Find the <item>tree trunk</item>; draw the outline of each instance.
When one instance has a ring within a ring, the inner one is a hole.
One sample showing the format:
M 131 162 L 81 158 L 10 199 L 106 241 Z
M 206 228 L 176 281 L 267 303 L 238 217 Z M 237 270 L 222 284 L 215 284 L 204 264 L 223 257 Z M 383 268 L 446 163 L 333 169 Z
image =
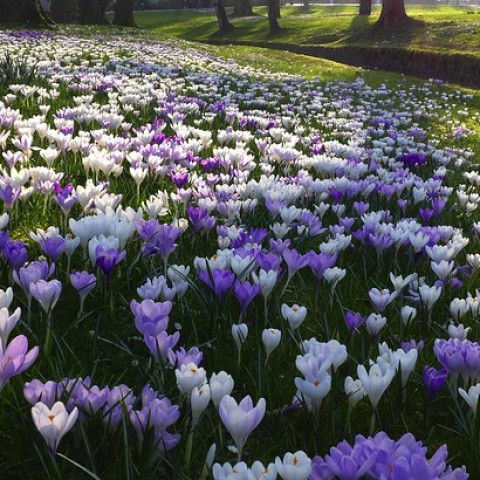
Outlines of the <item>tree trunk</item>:
M 303 5 L 302 10 L 306 12 L 310 11 L 310 0 L 303 0 Z
M 133 0 L 117 0 L 115 4 L 115 14 L 113 22 L 114 25 L 132 27 L 136 26 L 133 14 Z
M 254 15 L 251 3 L 251 0 L 234 0 L 234 7 L 233 16 L 237 17 L 241 17 L 252 16 Z
M 222 0 L 214 0 L 214 7 L 217 18 L 219 25 L 219 32 L 225 33 L 231 31 L 233 28 L 228 19 Z
M 270 33 L 273 34 L 277 33 L 281 31 L 281 27 L 279 25 L 277 20 L 278 16 L 279 8 L 279 0 L 267 0 L 268 14 L 268 18 L 270 30 Z
M 403 24 L 412 22 L 412 19 L 406 15 L 404 0 L 383 0 L 381 13 L 379 18 L 375 24 L 375 26 L 383 28 L 388 28 L 394 25 Z
M 372 0 L 360 0 L 359 11 L 359 15 L 367 15 L 367 16 L 371 15 L 372 9 Z
M 95 24 L 97 25 L 108 24 L 108 22 L 105 15 L 105 11 L 107 6 L 107 0 L 79 0 L 79 9 L 80 23 L 84 25 L 89 24 Z
M 79 13 L 77 3 L 75 0 L 51 0 L 51 15 L 54 21 L 58 23 L 79 23 Z
M 33 25 L 52 25 L 53 23 L 47 14 L 46 14 L 38 0 L 2 0 L 0 4 L 0 22 L 26 22 Z

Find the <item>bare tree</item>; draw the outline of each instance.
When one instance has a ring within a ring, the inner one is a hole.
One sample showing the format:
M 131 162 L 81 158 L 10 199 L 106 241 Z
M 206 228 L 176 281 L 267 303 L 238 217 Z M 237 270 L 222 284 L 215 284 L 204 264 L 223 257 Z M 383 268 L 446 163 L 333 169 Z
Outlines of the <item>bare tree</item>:
M 108 4 L 108 0 L 79 0 L 79 19 L 81 24 L 98 24 L 96 25 L 108 24 L 108 22 L 105 14 L 106 8 Z
M 44 10 L 39 0 L 2 0 L 0 3 L 0 22 L 27 22 L 31 24 L 53 25 L 52 21 Z
M 117 0 L 114 7 L 115 14 L 113 22 L 114 25 L 132 27 L 136 26 L 133 13 L 133 0 Z
M 406 14 L 404 0 L 383 0 L 381 13 L 379 18 L 375 24 L 376 27 L 388 28 L 394 25 L 412 23 L 417 23 Z
M 234 5 L 233 16 L 240 17 L 250 16 L 254 15 L 252 7 L 251 0 L 234 0 Z
M 269 23 L 270 33 L 273 34 L 280 32 L 281 28 L 279 24 L 277 19 L 279 16 L 279 0 L 267 0 L 268 15 L 268 19 Z
M 79 19 L 79 14 L 77 2 L 76 0 L 51 0 L 51 10 L 50 14 L 55 22 L 62 23 L 78 23 Z
M 372 9 L 372 0 L 360 0 L 359 9 L 359 15 L 367 15 L 367 16 L 371 15 Z
M 213 4 L 219 25 L 219 31 L 224 33 L 232 30 L 234 25 L 231 25 L 228 19 L 222 0 L 214 0 Z

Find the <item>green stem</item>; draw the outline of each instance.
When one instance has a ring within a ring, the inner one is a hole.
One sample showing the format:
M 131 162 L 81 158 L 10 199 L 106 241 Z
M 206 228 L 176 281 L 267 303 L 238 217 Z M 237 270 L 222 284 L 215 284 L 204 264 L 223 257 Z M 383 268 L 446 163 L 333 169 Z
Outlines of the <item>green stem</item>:
M 372 411 L 370 422 L 370 428 L 369 430 L 370 436 L 374 436 L 373 435 L 375 431 L 376 421 L 376 409 L 375 407 Z
M 45 344 L 44 349 L 45 355 L 48 359 L 49 358 L 51 353 L 51 340 L 52 328 L 51 313 L 50 311 L 47 315 L 47 327 Z
M 186 451 L 185 458 L 185 468 L 188 473 L 190 471 L 190 467 L 192 452 L 193 442 L 194 426 L 192 421 L 192 427 L 187 439 Z

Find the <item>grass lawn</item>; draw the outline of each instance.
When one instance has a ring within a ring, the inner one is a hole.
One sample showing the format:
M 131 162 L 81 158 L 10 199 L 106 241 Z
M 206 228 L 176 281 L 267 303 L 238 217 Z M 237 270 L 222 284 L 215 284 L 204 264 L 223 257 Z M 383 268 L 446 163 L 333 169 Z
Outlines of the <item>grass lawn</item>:
M 386 31 L 369 28 L 374 24 L 379 13 L 379 8 L 375 8 L 372 17 L 358 16 L 356 6 L 314 6 L 309 13 L 304 13 L 300 7 L 283 7 L 280 23 L 285 30 L 274 36 L 269 35 L 265 8 L 255 8 L 257 16 L 243 19 L 230 19 L 236 29 L 225 36 L 217 33 L 217 22 L 214 14 L 179 10 L 166 12 L 137 12 L 136 17 L 137 24 L 156 33 L 168 34 L 187 40 L 207 42 L 249 42 L 264 45 L 271 43 L 280 43 L 300 45 L 383 47 L 401 47 L 405 48 L 468 53 L 474 55 L 480 55 L 480 12 L 472 8 L 445 6 L 433 7 L 415 6 L 407 7 L 408 14 L 425 24 L 414 27 L 390 29 Z

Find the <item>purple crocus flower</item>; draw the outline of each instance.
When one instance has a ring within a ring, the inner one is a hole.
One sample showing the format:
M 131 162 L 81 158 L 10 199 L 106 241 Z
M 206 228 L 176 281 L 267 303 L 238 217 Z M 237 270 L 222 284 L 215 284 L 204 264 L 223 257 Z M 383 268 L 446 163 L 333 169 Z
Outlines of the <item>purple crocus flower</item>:
M 8 184 L 0 188 L 0 199 L 4 201 L 8 211 L 10 211 L 12 207 L 15 202 L 19 197 L 22 189 L 18 187 L 14 188 L 9 184 Z
M 314 273 L 318 281 L 322 279 L 324 274 L 325 270 L 334 266 L 338 258 L 338 254 L 336 253 L 332 255 L 323 252 L 321 253 L 317 253 L 313 251 L 309 251 L 306 255 L 307 261 L 310 268 Z
M 446 445 L 440 447 L 431 458 L 427 458 L 427 449 L 409 433 L 405 434 L 397 441 L 392 440 L 385 432 L 379 432 L 373 437 L 366 438 L 357 434 L 353 448 L 345 441 L 330 450 L 330 455 L 326 455 L 324 459 L 320 457 L 314 457 L 312 464 L 312 470 L 308 480 L 332 480 L 336 478 L 344 480 L 355 480 L 368 477 L 374 480 L 418 479 L 427 480 L 468 480 L 468 475 L 463 467 L 454 470 L 445 463 L 448 455 Z
M 154 337 L 167 329 L 169 320 L 168 316 L 170 313 L 172 308 L 172 304 L 170 301 L 162 302 L 154 302 L 153 300 L 147 299 L 139 303 L 134 300 L 131 301 L 130 306 L 131 310 L 135 317 L 135 326 L 142 334 Z
M 55 264 L 60 257 L 66 250 L 66 241 L 62 236 L 57 236 L 53 237 L 42 238 L 39 243 L 39 245 L 43 253 L 45 253 Z
M 77 201 L 77 197 L 73 185 L 70 183 L 63 187 L 63 189 L 59 183 L 55 182 L 54 187 L 56 193 L 54 197 L 55 201 L 60 207 L 66 216 Z
M 38 356 L 40 347 L 36 346 L 29 351 L 28 350 L 28 339 L 23 335 L 19 335 L 10 341 L 5 350 L 0 352 L 0 390 L 2 389 L 11 377 L 21 374 L 31 366 Z
M 282 253 L 283 259 L 284 259 L 288 269 L 288 278 L 287 283 L 295 274 L 299 270 L 307 265 L 309 261 L 307 255 L 303 255 L 298 253 L 296 249 L 290 249 L 286 248 Z
M 131 410 L 129 414 L 131 422 L 139 437 L 141 444 L 146 434 L 149 431 L 153 432 L 155 444 L 160 451 L 168 451 L 178 444 L 181 435 L 175 434 L 170 434 L 166 429 L 172 425 L 179 419 L 180 415 L 179 409 L 177 405 L 172 405 L 171 401 L 166 397 L 157 395 L 154 399 L 148 394 L 148 403 L 143 405 L 141 410 Z M 141 398 L 146 398 L 143 394 Z M 149 388 L 148 384 L 145 388 Z
M 347 326 L 350 332 L 357 331 L 358 331 L 359 327 L 366 321 L 366 317 L 362 316 L 359 312 L 355 312 L 347 311 L 345 314 L 344 319 Z
M 199 272 L 199 278 L 212 289 L 219 300 L 223 299 L 227 291 L 231 289 L 235 281 L 235 277 L 234 273 L 230 270 L 215 269 L 210 272 L 206 270 Z
M 35 405 L 37 402 L 41 402 L 51 408 L 57 400 L 57 394 L 58 388 L 57 383 L 52 381 L 48 381 L 44 383 L 37 379 L 35 379 L 30 382 L 25 383 L 23 390 L 24 397 L 31 405 Z
M 262 397 L 254 408 L 252 398 L 248 395 L 237 404 L 234 398 L 229 395 L 225 395 L 221 400 L 219 406 L 219 413 L 222 422 L 232 437 L 238 449 L 238 457 L 240 459 L 243 448 L 249 435 L 259 424 L 265 415 L 266 407 L 266 401 Z
M 145 241 L 150 241 L 155 235 L 158 231 L 160 227 L 159 222 L 155 219 L 148 220 L 141 220 L 136 223 L 135 227 L 140 238 Z
M 60 281 L 55 279 L 47 282 L 46 280 L 41 279 L 34 283 L 30 283 L 29 290 L 33 297 L 39 302 L 43 309 L 47 313 L 52 310 L 55 306 L 60 296 L 62 288 L 62 285 Z
M 101 270 L 102 270 L 106 277 L 108 277 L 116 265 L 117 265 L 125 258 L 126 254 L 125 250 L 118 252 L 115 248 L 105 249 L 102 245 L 98 245 L 96 249 L 96 263 Z
M 3 254 L 10 266 L 16 270 L 20 268 L 27 261 L 28 255 L 26 247 L 23 241 L 7 240 L 3 249 Z
M 90 415 L 93 415 L 101 409 L 103 408 L 107 401 L 109 393 L 109 388 L 105 387 L 101 389 L 95 385 L 89 388 L 85 388 L 83 385 L 79 390 L 79 395 L 77 395 L 74 401 L 75 405 L 82 411 Z
M 416 152 L 411 152 L 413 153 L 404 154 L 397 158 L 397 160 L 403 162 L 406 167 L 413 167 L 422 165 L 426 163 L 427 159 L 426 155 L 422 153 Z
M 83 304 L 84 298 L 95 288 L 96 284 L 96 276 L 85 271 L 78 271 L 70 273 L 70 281 L 72 285 L 79 294 L 79 295 Z
M 137 231 L 139 231 L 139 224 L 143 225 L 142 233 L 138 232 L 141 237 L 153 233 L 153 234 L 142 246 L 142 251 L 144 256 L 150 256 L 160 254 L 165 262 L 167 262 L 169 255 L 175 250 L 177 246 L 176 242 L 182 233 L 183 231 L 181 228 L 165 224 L 149 225 L 149 228 L 145 230 L 146 222 L 144 223 L 138 222 L 137 227 Z
M 261 285 L 253 285 L 248 281 L 244 281 L 236 280 L 234 284 L 234 291 L 235 295 L 241 306 L 242 314 L 244 314 L 248 306 L 256 296 L 260 293 L 261 289 Z
M 180 369 L 181 365 L 186 365 L 189 363 L 193 363 L 198 366 L 202 363 L 203 359 L 203 354 L 197 347 L 193 347 L 186 351 L 182 346 L 179 349 L 175 351 L 171 349 L 168 352 L 168 359 L 171 364 L 176 368 Z
M 49 276 L 53 274 L 55 269 L 54 265 L 49 266 L 47 261 L 34 261 L 29 263 L 25 266 L 13 271 L 13 279 L 23 290 L 27 296 L 31 295 L 29 288 L 30 284 L 42 280 L 47 280 Z
M 361 444 L 356 444 L 352 447 L 348 442 L 344 441 L 334 447 L 333 446 L 323 460 L 319 457 L 315 457 L 312 466 L 312 476 L 319 476 L 319 478 L 338 478 L 344 480 L 359 480 L 365 476 L 376 460 L 377 456 L 377 452 L 373 451 L 369 451 Z
M 401 346 L 404 351 L 407 352 L 413 349 L 417 349 L 419 351 L 423 349 L 425 345 L 425 341 L 421 340 L 417 342 L 415 339 L 412 339 L 408 342 L 401 342 Z
M 191 206 L 187 206 L 187 212 L 188 216 L 192 224 L 194 232 L 198 232 L 203 229 L 210 231 L 214 227 L 216 222 L 216 218 L 212 216 L 208 215 L 208 210 L 197 207 Z
M 136 400 L 132 390 L 127 385 L 121 384 L 123 385 L 116 386 L 110 389 L 104 406 L 103 407 L 103 421 L 108 427 L 113 429 L 117 427 L 122 419 L 124 410 L 130 412 Z
M 446 384 L 448 376 L 447 369 L 443 368 L 439 370 L 433 367 L 425 366 L 423 371 L 422 378 L 424 384 L 426 389 L 427 397 L 430 402 L 439 391 L 443 389 Z
M 259 252 L 256 256 L 255 260 L 258 267 L 263 270 L 268 271 L 273 270 L 278 271 L 282 262 L 282 258 L 279 254 L 271 252 L 269 253 Z
M 144 339 L 145 343 L 153 355 L 156 360 L 160 360 L 166 363 L 169 350 L 173 349 L 179 341 L 180 335 L 178 331 L 171 335 L 170 335 L 165 331 L 163 331 L 158 334 L 154 336 L 145 335 Z
M 436 339 L 434 345 L 433 351 L 440 364 L 448 371 L 449 375 L 457 376 L 460 374 L 467 380 L 476 380 L 480 379 L 480 346 L 477 342 L 473 342 L 469 340 L 460 340 L 456 338 L 449 338 L 448 340 L 442 339 Z
M 184 172 L 174 173 L 173 172 L 169 174 L 172 181 L 177 187 L 178 188 L 182 188 L 188 180 L 188 172 Z

